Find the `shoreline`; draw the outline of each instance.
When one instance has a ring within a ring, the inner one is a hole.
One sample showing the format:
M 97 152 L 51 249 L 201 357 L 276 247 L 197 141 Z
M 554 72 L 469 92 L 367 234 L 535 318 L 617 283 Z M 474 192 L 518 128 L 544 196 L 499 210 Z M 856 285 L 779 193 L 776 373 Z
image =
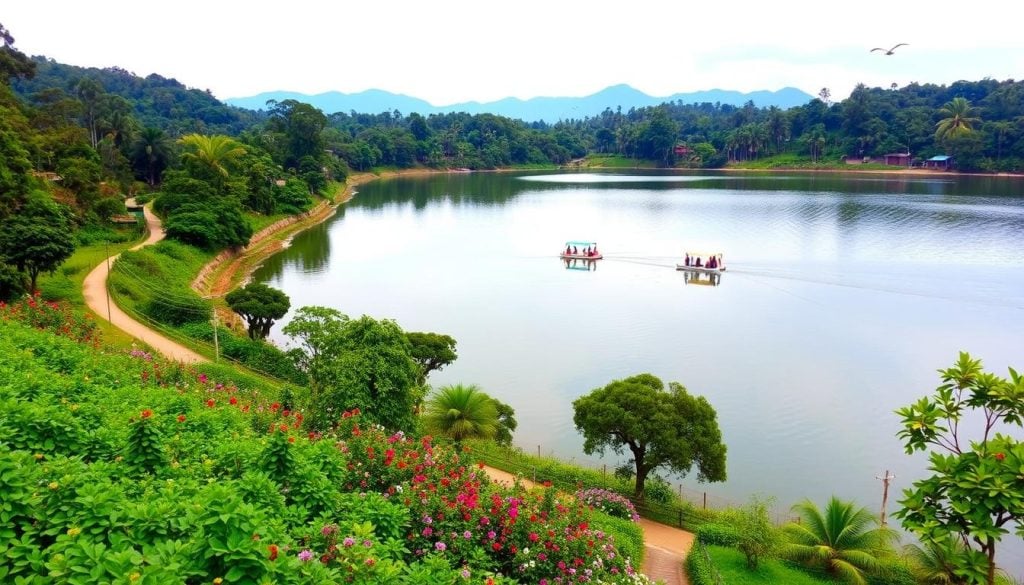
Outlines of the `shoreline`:
M 357 187 L 375 180 L 402 177 L 426 176 L 444 174 L 466 174 L 465 170 L 413 168 L 375 172 L 360 172 L 349 176 L 340 191 L 325 201 L 325 209 L 312 208 L 305 216 L 298 216 L 269 226 L 254 236 L 253 241 L 239 252 L 223 252 L 201 268 L 192 283 L 192 288 L 202 295 L 219 297 L 230 292 L 234 284 L 247 280 L 263 261 L 285 248 L 285 242 L 299 233 L 330 218 L 340 206 L 350 201 L 357 193 Z M 671 168 L 661 169 L 610 167 L 589 167 L 581 170 L 652 170 L 675 171 L 708 171 L 740 174 L 745 173 L 780 173 L 890 175 L 896 177 L 982 177 L 1024 179 L 1024 174 L 1006 173 L 970 173 L 925 169 L 862 169 L 846 168 L 814 169 L 788 168 L 757 169 L 737 167 L 725 167 L 717 169 L 685 169 Z M 505 173 L 528 169 L 503 168 L 468 171 L 475 173 Z M 552 171 L 574 170 L 555 166 Z M 230 319 L 232 315 L 224 314 L 225 319 Z

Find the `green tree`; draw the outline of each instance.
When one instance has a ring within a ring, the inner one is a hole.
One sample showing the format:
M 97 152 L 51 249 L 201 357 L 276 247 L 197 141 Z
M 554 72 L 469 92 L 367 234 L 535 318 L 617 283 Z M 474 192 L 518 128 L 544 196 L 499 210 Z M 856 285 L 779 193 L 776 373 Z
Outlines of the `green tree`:
M 975 115 L 975 110 L 967 99 L 960 97 L 956 97 L 939 109 L 939 114 L 944 117 L 936 124 L 937 128 L 935 135 L 937 141 L 942 142 L 966 134 L 972 133 L 974 124 L 980 123 L 981 119 Z
M 696 463 L 699 481 L 724 481 L 726 477 L 726 447 L 722 442 L 715 411 L 705 398 L 691 396 L 681 384 L 672 381 L 666 391 L 661 380 L 650 374 L 641 374 L 622 380 L 617 380 L 574 401 L 574 424 L 585 437 L 584 450 L 586 454 L 603 453 L 607 448 L 618 454 L 628 447 L 636 470 L 635 498 L 643 499 L 645 480 L 653 470 L 663 467 L 684 476 Z
M 244 155 L 246 150 L 242 145 L 230 137 L 222 135 L 208 136 L 197 134 L 190 134 L 181 138 L 180 142 L 185 146 L 186 150 L 182 155 L 182 160 L 194 173 L 197 178 L 208 180 L 215 185 L 224 186 L 224 181 L 229 175 L 235 161 Z
M 513 435 L 518 425 L 514 417 L 515 413 L 514 409 L 509 405 L 502 402 L 492 397 L 494 403 L 497 411 L 497 420 L 498 426 L 494 438 L 495 443 L 506 447 L 512 445 Z
M 929 456 L 931 476 L 913 483 L 913 487 L 905 490 L 900 509 L 894 513 L 905 528 L 915 533 L 925 543 L 943 543 L 953 535 L 964 547 L 952 557 L 956 574 L 970 583 L 995 584 L 997 576 L 996 548 L 1012 526 L 1016 535 L 1024 537 L 1024 443 L 1019 439 L 1024 418 L 1024 378 L 1011 368 L 1007 379 L 982 371 L 982 363 L 963 351 L 954 367 L 940 371 L 942 383 L 933 394 L 897 411 L 904 427 L 898 434 L 908 454 L 933 449 Z M 967 430 L 972 422 L 981 425 L 973 434 Z M 1015 430 L 1016 437 L 996 432 Z
M 878 559 L 896 538 L 896 533 L 885 527 L 876 526 L 874 515 L 865 508 L 856 508 L 853 502 L 844 502 L 832 496 L 823 513 L 813 502 L 807 500 L 794 506 L 802 521 L 787 525 L 784 529 L 790 542 L 782 548 L 784 555 L 795 560 L 808 562 L 815 566 L 822 567 L 832 576 L 848 582 L 862 585 L 866 583 L 865 573 L 877 570 L 879 566 Z
M 309 374 L 311 381 L 311 416 L 307 419 L 314 428 L 325 429 L 334 424 L 341 412 L 358 407 L 368 419 L 388 428 L 410 430 L 413 425 L 414 408 L 421 398 L 416 383 L 418 368 L 409 354 L 410 346 L 405 334 L 392 320 L 376 320 L 366 316 L 354 320 L 335 310 L 322 307 L 302 307 L 292 321 L 283 328 L 283 332 L 299 342 L 302 352 L 297 365 Z
M 424 332 L 408 332 L 407 337 L 411 345 L 411 355 L 421 371 L 418 377 L 418 385 L 424 385 L 429 374 L 434 371 L 438 371 L 454 362 L 458 358 L 455 349 L 456 343 L 455 339 L 447 335 Z
M 956 564 L 953 560 L 964 553 L 963 546 L 958 540 L 948 539 L 941 541 L 930 542 L 922 546 L 911 544 L 906 545 L 903 550 L 910 563 L 911 571 L 918 583 L 925 585 L 967 585 L 967 581 L 956 574 Z
M 456 384 L 443 387 L 437 393 L 428 399 L 423 420 L 425 432 L 453 439 L 455 443 L 457 452 L 462 440 L 475 439 L 493 439 L 498 429 L 498 413 L 494 401 L 477 386 Z
M 160 176 L 171 160 L 172 150 L 172 144 L 163 131 L 157 128 L 146 127 L 138 135 L 132 144 L 131 157 L 133 167 L 138 171 L 144 172 L 150 186 L 155 186 L 159 180 Z
M 773 500 L 754 497 L 750 503 L 739 511 L 739 517 L 736 526 L 738 537 L 736 547 L 745 555 L 748 568 L 756 570 L 760 561 L 774 556 L 781 547 L 781 540 L 779 531 L 771 522 L 768 509 Z
M 248 331 L 250 339 L 266 339 L 274 322 L 284 316 L 290 308 L 290 301 L 288 296 L 281 291 L 260 283 L 250 283 L 244 287 L 231 292 L 226 297 L 226 301 L 232 310 L 242 316 L 248 326 Z
M 23 53 L 13 47 L 15 40 L 8 30 L 0 23 L 0 58 L 0 83 L 8 84 L 11 77 L 32 78 L 35 72 L 35 63 Z
M 36 291 L 37 277 L 42 272 L 54 272 L 58 266 L 74 252 L 74 241 L 72 233 L 65 219 L 52 203 L 32 202 L 19 215 L 8 217 L 0 223 L 0 258 L 29 276 L 29 291 Z

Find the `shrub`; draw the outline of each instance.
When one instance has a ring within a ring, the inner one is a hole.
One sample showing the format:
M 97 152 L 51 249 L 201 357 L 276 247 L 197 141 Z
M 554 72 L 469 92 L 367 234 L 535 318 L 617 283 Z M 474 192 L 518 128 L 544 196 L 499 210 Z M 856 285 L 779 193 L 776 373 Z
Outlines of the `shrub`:
M 704 545 L 699 540 L 689 553 L 685 562 L 685 566 L 691 585 L 718 585 L 718 580 L 715 579 L 716 572 L 713 565 L 706 556 Z
M 0 319 L 14 321 L 83 343 L 98 343 L 98 333 L 95 323 L 85 314 L 74 310 L 68 303 L 50 301 L 44 303 L 38 294 L 32 297 L 26 296 L 10 304 L 6 304 L 0 301 Z
M 712 522 L 701 525 L 696 532 L 696 536 L 698 541 L 706 545 L 714 545 L 731 547 L 735 547 L 739 540 L 740 536 L 735 526 L 731 524 Z
M 634 522 L 638 521 L 639 517 L 634 506 L 630 500 L 619 494 L 600 488 L 592 488 L 577 492 L 576 496 L 584 503 L 604 513 L 614 517 L 630 520 Z

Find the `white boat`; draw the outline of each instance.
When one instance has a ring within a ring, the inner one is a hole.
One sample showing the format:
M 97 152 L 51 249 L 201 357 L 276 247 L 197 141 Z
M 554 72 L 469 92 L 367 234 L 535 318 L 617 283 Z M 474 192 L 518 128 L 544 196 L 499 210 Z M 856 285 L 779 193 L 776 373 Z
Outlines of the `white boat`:
M 567 241 L 565 245 L 565 249 L 561 252 L 559 256 L 564 259 L 571 259 L 594 260 L 602 259 L 603 255 L 598 252 L 597 243 L 589 241 Z
M 684 263 L 675 265 L 677 270 L 701 273 L 718 273 L 726 271 L 722 253 L 714 253 L 694 252 L 688 251 L 684 253 Z M 708 267 L 708 263 L 713 263 L 712 267 Z

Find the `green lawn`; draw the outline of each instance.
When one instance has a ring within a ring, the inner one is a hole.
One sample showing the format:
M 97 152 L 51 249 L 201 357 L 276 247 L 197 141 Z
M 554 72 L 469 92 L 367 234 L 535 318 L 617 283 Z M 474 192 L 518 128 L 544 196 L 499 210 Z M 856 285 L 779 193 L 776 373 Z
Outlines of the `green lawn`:
M 757 570 L 752 571 L 747 568 L 745 555 L 735 549 L 717 546 L 706 546 L 707 550 L 715 566 L 721 575 L 723 583 L 731 585 L 783 584 L 792 585 L 822 585 L 835 583 L 831 581 L 822 580 L 797 569 L 793 568 L 778 560 L 761 561 Z

